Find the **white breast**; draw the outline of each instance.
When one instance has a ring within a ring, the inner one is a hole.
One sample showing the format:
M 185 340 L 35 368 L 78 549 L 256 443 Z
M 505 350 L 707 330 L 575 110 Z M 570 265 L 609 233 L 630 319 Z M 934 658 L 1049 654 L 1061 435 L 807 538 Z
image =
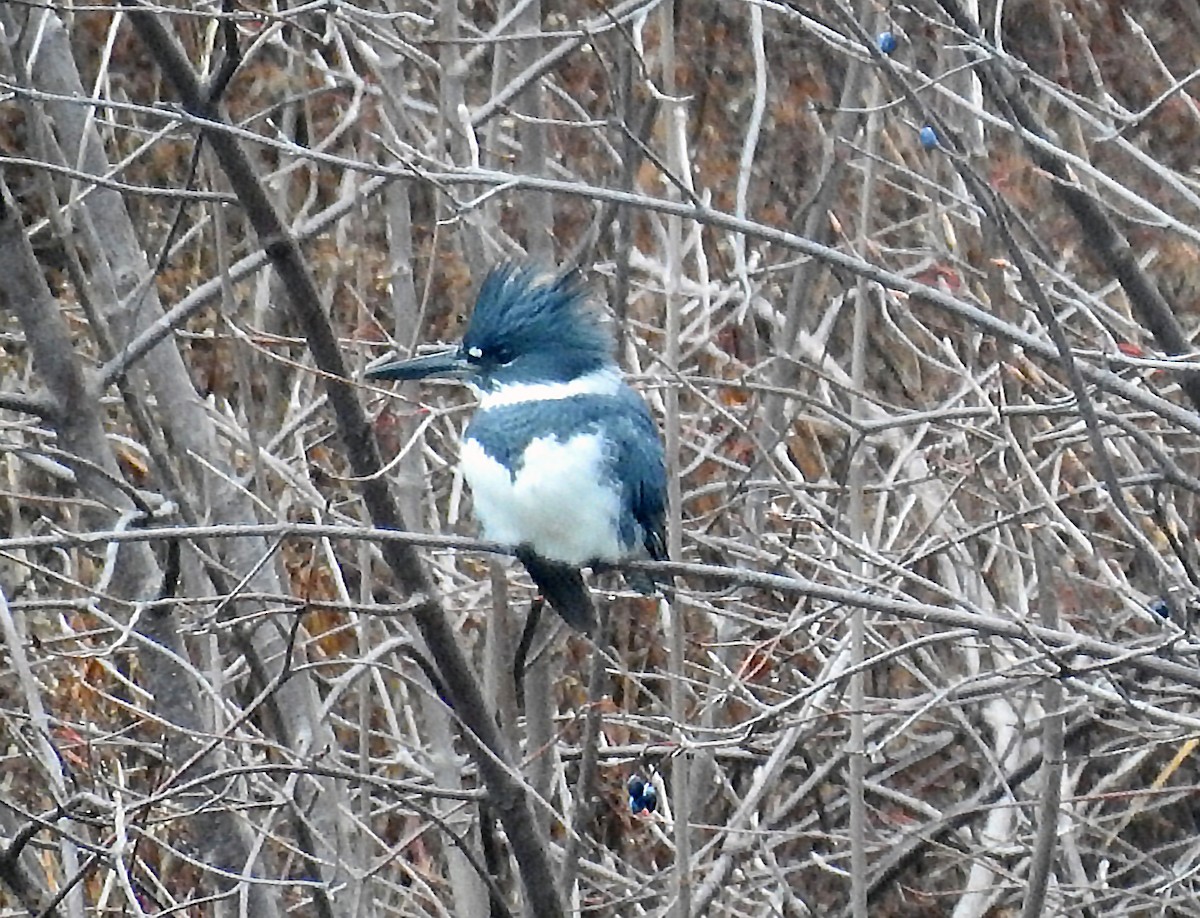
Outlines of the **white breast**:
M 482 525 L 485 538 L 510 545 L 526 544 L 543 557 L 581 567 L 592 560 L 618 561 L 622 556 L 618 525 L 620 509 L 618 493 L 606 475 L 603 443 L 597 434 L 581 434 L 564 441 L 550 437 L 533 439 L 525 451 L 523 463 L 515 478 L 473 439 L 464 441 L 461 458 L 464 475 L 472 490 L 476 515 Z

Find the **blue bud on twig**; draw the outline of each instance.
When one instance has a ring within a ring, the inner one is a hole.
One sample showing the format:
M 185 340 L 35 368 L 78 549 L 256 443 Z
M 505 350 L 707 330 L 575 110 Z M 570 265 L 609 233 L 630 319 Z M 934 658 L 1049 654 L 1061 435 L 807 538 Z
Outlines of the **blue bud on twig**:
M 654 785 L 637 774 L 630 776 L 627 786 L 630 797 L 629 802 L 631 811 L 635 816 L 654 812 L 657 805 L 657 791 Z
M 877 45 L 879 49 L 883 54 L 888 55 L 892 54 L 897 48 L 897 40 L 894 34 L 889 31 L 884 31 L 877 36 Z
M 925 125 L 920 130 L 919 135 L 919 139 L 923 147 L 927 150 L 931 150 L 937 147 L 939 143 L 939 139 L 936 131 L 931 125 Z

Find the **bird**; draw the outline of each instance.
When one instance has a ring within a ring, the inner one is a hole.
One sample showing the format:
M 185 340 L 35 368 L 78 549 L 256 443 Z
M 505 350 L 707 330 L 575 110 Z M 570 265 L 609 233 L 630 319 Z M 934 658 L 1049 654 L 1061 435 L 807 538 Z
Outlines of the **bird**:
M 457 379 L 467 384 L 479 402 L 464 432 L 459 461 L 484 538 L 512 548 L 545 600 L 575 629 L 591 635 L 597 621 L 581 568 L 599 569 L 630 558 L 667 560 L 665 524 L 667 487 L 663 444 L 647 402 L 627 384 L 616 361 L 614 337 L 592 306 L 578 272 L 548 273 L 531 264 L 504 262 L 492 268 L 483 280 L 462 342 L 426 355 L 399 360 L 384 358 L 369 365 L 363 375 L 374 380 Z M 626 573 L 626 582 L 640 592 L 652 593 L 658 585 L 648 577 Z

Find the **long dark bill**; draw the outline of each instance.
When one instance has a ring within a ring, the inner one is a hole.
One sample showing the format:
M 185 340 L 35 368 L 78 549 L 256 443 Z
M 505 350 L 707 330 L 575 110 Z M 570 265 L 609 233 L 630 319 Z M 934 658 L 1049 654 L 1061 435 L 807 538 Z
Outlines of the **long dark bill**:
M 458 347 L 439 352 L 408 359 L 385 362 L 367 367 L 364 373 L 366 379 L 414 380 L 432 377 L 443 377 L 456 378 L 465 374 L 470 367 L 461 354 Z

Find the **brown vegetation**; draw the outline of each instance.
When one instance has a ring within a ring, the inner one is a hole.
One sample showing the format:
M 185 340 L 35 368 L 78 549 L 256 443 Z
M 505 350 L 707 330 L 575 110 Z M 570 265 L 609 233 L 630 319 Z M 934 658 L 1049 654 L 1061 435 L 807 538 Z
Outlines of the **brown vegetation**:
M 906 5 L 830 0 L 751 3 L 248 3 L 59 5 L 0 3 L 0 904 L 6 914 L 495 915 L 1197 915 L 1197 653 L 1200 367 L 1192 337 L 1200 314 L 1199 15 L 1185 0 L 922 0 Z M 362 365 L 385 350 L 456 338 L 478 282 L 495 261 L 523 258 L 582 269 L 620 330 L 621 361 L 661 419 L 675 485 L 670 524 L 678 592 L 668 601 L 599 592 L 612 632 L 602 647 L 543 622 L 519 688 L 510 667 L 533 592 L 519 567 L 477 540 L 455 458 L 469 397 L 447 386 L 380 389 L 360 383 Z M 663 804 L 654 815 L 631 815 L 625 781 L 635 772 L 656 780 Z

